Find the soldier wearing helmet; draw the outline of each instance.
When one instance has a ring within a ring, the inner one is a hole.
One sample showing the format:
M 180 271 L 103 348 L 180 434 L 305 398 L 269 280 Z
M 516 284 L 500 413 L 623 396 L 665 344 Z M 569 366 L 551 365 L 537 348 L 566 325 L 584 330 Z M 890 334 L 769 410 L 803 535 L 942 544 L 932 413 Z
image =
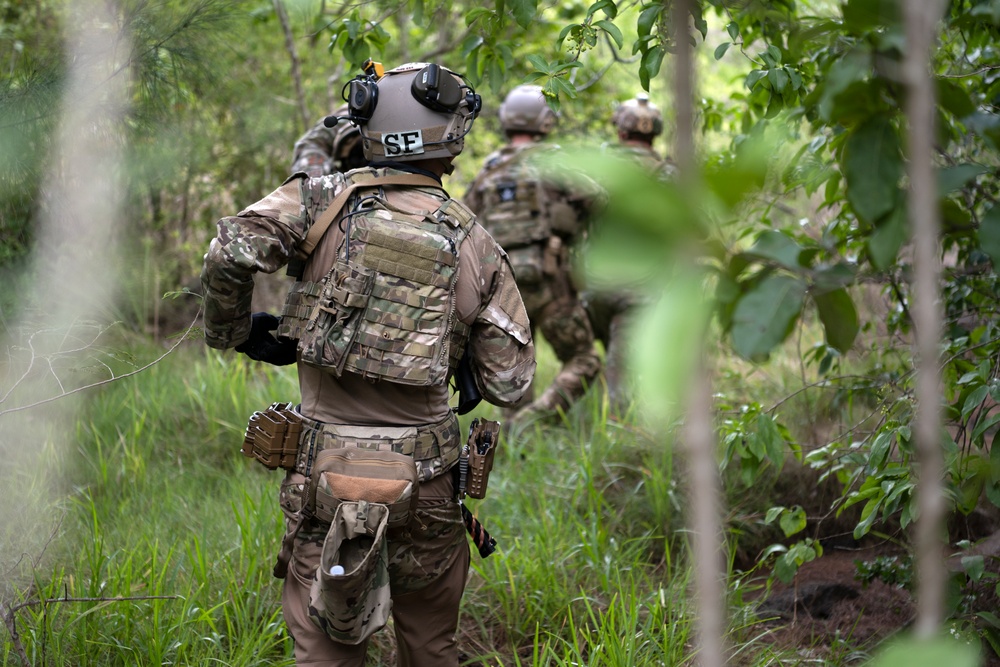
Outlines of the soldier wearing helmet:
M 312 177 L 327 175 L 335 171 L 344 172 L 367 165 L 361 143 L 360 133 L 357 127 L 348 121 L 348 107 L 344 104 L 330 116 L 321 120 L 294 143 L 291 173 L 304 172 Z M 327 118 L 341 119 L 332 127 L 327 126 Z
M 468 209 L 442 189 L 441 175 L 449 173 L 480 110 L 480 99 L 462 77 L 436 64 L 411 63 L 386 71 L 369 61 L 365 73 L 344 86 L 349 122 L 356 126 L 368 164 L 363 168 L 316 177 L 297 172 L 272 193 L 233 216 L 223 217 L 205 257 L 202 275 L 206 344 L 217 349 L 234 348 L 254 360 L 279 365 L 297 363 L 300 404 L 275 404 L 283 426 L 275 438 L 291 440 L 294 462 L 280 460 L 286 474 L 278 495 L 287 528 L 274 573 L 284 579 L 282 606 L 298 665 L 363 665 L 369 637 L 393 618 L 400 666 L 457 665 L 457 618 L 471 560 L 453 473 L 461 448 L 458 419 L 449 402 L 449 382 L 461 360 L 467 364 L 482 398 L 501 407 L 515 405 L 527 389 L 536 367 L 528 318 L 504 253 Z M 287 265 L 297 277 L 280 316 L 249 312 L 256 272 L 271 273 Z M 378 469 L 405 467 L 407 476 L 375 480 L 371 470 L 356 476 L 323 468 L 330 460 L 347 460 L 375 456 Z M 415 481 L 417 493 L 399 495 Z M 395 515 L 398 498 L 410 498 Z M 248 440 L 262 431 L 248 426 Z M 400 527 L 388 530 L 390 516 Z
M 600 371 L 600 362 L 590 324 L 573 280 L 570 253 L 599 194 L 596 185 L 591 191 L 583 192 L 576 181 L 572 184 L 540 169 L 534 162 L 540 155 L 558 150 L 557 146 L 542 141 L 554 128 L 557 119 L 538 85 L 520 85 L 510 91 L 499 109 L 499 118 L 509 144 L 488 157 L 467 192 L 464 201 L 478 216 L 483 225 L 507 252 L 533 328 L 539 331 L 552 346 L 562 366 L 550 386 L 535 399 L 531 390 L 510 420 L 515 423 L 552 415 L 581 396 Z
M 622 417 L 630 405 L 626 367 L 627 334 L 636 308 L 643 303 L 641 291 L 634 286 L 599 287 L 592 284 L 582 296 L 596 337 L 605 346 L 604 378 L 607 389 L 610 416 Z M 669 178 L 675 171 L 673 163 L 656 152 L 652 142 L 663 132 L 663 119 L 661 113 L 644 92 L 619 104 L 612 113 L 611 122 L 617 132 L 618 144 L 613 148 L 663 178 Z

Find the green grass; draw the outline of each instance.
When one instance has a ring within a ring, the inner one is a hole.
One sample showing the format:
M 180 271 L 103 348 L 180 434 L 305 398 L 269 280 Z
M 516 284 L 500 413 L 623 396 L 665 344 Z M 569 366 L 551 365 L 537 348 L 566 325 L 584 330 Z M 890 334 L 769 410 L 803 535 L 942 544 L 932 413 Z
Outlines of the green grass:
M 91 393 L 78 414 L 71 440 L 46 458 L 63 457 L 64 481 L 45 493 L 61 522 L 26 584 L 4 595 L 4 612 L 16 604 L 16 628 L 32 665 L 291 665 L 291 646 L 280 614 L 280 582 L 270 575 L 283 528 L 276 498 L 280 473 L 270 473 L 238 454 L 248 415 L 274 401 L 297 397 L 295 370 L 254 365 L 232 354 L 220 355 L 192 342 L 146 372 Z M 554 424 L 533 426 L 508 438 L 500 448 L 486 499 L 468 504 L 499 541 L 498 553 L 485 560 L 473 553 L 473 570 L 463 604 L 459 643 L 469 665 L 682 665 L 693 660 L 693 611 L 687 598 L 690 579 L 683 543 L 683 507 L 669 438 L 646 433 L 634 424 L 607 421 L 599 392 L 593 391 Z M 371 648 L 371 664 L 385 664 L 393 650 L 391 633 L 382 632 Z M 21 664 L 8 632 L 0 640 L 3 665 Z M 551 351 L 540 345 L 541 387 L 553 373 Z M 497 416 L 497 409 L 484 405 L 462 419 Z

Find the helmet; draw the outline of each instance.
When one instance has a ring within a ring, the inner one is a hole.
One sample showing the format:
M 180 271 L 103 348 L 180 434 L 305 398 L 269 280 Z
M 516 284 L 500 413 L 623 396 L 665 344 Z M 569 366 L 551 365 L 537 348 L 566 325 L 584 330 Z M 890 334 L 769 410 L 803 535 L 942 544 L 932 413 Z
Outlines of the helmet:
M 396 161 L 410 161 L 454 157 L 464 149 L 464 140 L 481 108 L 481 99 L 459 74 L 435 64 L 411 62 L 382 73 L 380 64 L 368 61 L 365 66 L 366 74 L 355 78 L 345 88 L 351 122 L 359 128 L 366 160 L 390 159 Z
M 612 115 L 611 121 L 620 131 L 632 134 L 646 135 L 652 137 L 662 133 L 663 127 L 662 115 L 659 109 L 649 101 L 648 95 L 640 93 L 634 99 L 628 100 L 618 105 Z
M 524 84 L 516 87 L 509 92 L 499 109 L 499 117 L 503 130 L 508 133 L 515 132 L 523 132 L 537 134 L 548 134 L 556 124 L 556 115 L 549 106 L 543 94 L 541 86 Z

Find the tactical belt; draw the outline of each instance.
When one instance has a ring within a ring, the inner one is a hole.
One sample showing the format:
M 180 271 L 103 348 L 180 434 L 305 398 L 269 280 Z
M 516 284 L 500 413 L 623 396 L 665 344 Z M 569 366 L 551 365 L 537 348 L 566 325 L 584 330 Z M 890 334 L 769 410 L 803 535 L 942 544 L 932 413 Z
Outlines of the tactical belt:
M 423 426 L 400 427 L 380 426 L 360 426 L 319 422 L 302 416 L 300 441 L 294 469 L 309 478 L 316 456 L 325 449 L 350 447 L 395 452 L 413 457 L 417 468 L 419 480 L 425 482 L 450 469 L 458 459 L 461 446 L 461 434 L 457 416 L 452 412 L 440 423 Z

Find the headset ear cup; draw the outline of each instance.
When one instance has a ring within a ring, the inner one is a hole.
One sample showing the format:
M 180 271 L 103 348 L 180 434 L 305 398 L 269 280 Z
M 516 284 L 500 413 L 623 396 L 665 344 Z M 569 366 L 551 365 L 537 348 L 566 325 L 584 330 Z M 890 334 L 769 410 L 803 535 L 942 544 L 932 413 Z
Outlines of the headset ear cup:
M 350 82 L 350 86 L 348 96 L 348 103 L 351 119 L 357 121 L 366 121 L 370 120 L 373 114 L 377 103 L 378 89 L 376 84 L 364 79 L 355 79 Z

